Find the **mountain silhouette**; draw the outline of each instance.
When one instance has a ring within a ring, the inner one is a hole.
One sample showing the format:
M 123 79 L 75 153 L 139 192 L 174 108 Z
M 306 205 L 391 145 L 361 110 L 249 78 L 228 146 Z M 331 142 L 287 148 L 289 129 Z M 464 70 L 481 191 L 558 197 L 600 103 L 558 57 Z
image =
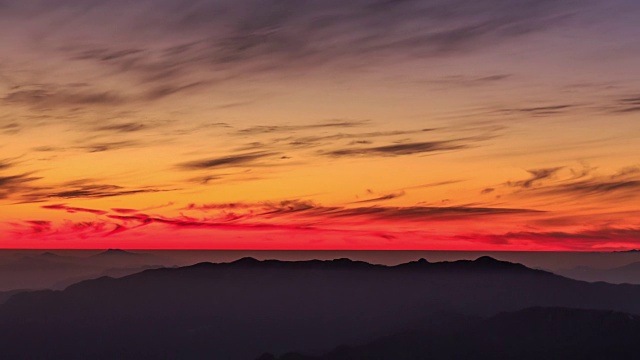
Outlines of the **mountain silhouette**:
M 16 289 L 61 289 L 73 283 L 83 280 L 95 278 L 108 274 L 130 274 L 141 271 L 146 267 L 172 266 L 172 260 L 149 254 L 131 252 L 115 249 L 111 249 L 94 255 L 78 257 L 74 256 L 65 256 L 49 252 L 32 255 L 20 255 L 3 259 L 0 263 L 0 291 L 8 291 Z
M 634 262 L 623 266 L 603 269 L 586 266 L 579 266 L 568 269 L 561 269 L 556 271 L 559 275 L 570 277 L 575 279 L 594 282 L 601 281 L 618 284 L 623 283 L 636 284 L 640 284 L 640 262 Z
M 6 302 L 10 297 L 14 295 L 23 292 L 28 291 L 30 290 L 17 289 L 16 290 L 6 291 L 4 291 L 0 292 L 0 304 L 2 304 Z
M 415 326 L 417 320 L 445 313 L 461 313 L 465 315 L 487 317 L 506 311 L 514 311 L 536 306 L 612 310 L 640 314 L 640 286 L 580 282 L 518 264 L 483 257 L 474 261 L 432 262 L 422 260 L 394 266 L 377 265 L 345 259 L 290 262 L 245 258 L 229 263 L 201 263 L 185 267 L 148 270 L 118 279 L 103 277 L 74 284 L 62 291 L 40 291 L 14 294 L 0 309 L 0 345 L 6 358 L 125 359 L 156 359 L 160 358 L 241 360 L 253 359 L 266 352 L 278 355 L 293 351 L 314 355 L 326 353 L 338 344 L 359 344 Z
M 136 257 L 143 256 L 146 254 L 141 254 L 127 251 L 120 249 L 108 249 L 104 251 L 92 256 L 92 258 L 113 257 Z
M 526 360 L 551 359 L 566 360 L 637 359 L 640 352 L 640 317 L 618 312 L 561 308 L 529 308 L 518 312 L 502 313 L 488 319 L 469 318 L 464 321 L 454 317 L 448 327 L 426 326 L 422 329 L 401 332 L 393 335 L 383 337 L 361 346 L 340 346 L 323 356 L 307 356 L 297 353 L 290 353 L 277 357 L 266 352 L 256 360 L 413 360 L 418 359 L 475 360 L 510 359 Z

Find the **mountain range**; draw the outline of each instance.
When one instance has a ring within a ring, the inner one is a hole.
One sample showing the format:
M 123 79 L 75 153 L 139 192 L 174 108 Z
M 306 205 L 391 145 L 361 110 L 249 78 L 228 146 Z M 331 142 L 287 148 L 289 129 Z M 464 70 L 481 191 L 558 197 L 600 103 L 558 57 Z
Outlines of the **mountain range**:
M 533 307 L 556 307 L 616 311 L 640 315 L 640 286 L 582 282 L 488 257 L 475 260 L 431 263 L 423 259 L 394 266 L 377 265 L 346 259 L 292 262 L 246 258 L 230 263 L 201 263 L 186 267 L 153 269 L 116 279 L 103 277 L 74 284 L 61 291 L 48 290 L 19 293 L 9 298 L 0 308 L 0 346 L 6 358 L 123 359 L 199 359 L 252 360 L 264 353 L 279 355 L 292 352 L 317 356 L 328 352 L 339 344 L 365 344 L 385 336 L 422 327 L 425 320 L 444 313 L 465 317 L 491 318 L 502 312 L 512 312 Z M 567 326 L 577 326 L 569 316 Z

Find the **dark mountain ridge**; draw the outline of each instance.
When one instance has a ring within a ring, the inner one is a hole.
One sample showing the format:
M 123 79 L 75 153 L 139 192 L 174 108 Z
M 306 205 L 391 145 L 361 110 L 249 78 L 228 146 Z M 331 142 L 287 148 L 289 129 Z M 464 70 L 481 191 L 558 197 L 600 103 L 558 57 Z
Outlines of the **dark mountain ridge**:
M 254 359 L 265 351 L 280 354 L 291 350 L 320 355 L 340 343 L 357 344 L 414 326 L 416 321 L 445 311 L 475 316 L 490 316 L 503 311 L 514 311 L 534 306 L 555 306 L 612 310 L 640 314 L 640 287 L 575 281 L 520 265 L 483 257 L 476 260 L 434 263 L 422 260 L 394 266 L 375 265 L 346 259 L 291 262 L 245 258 L 229 263 L 201 263 L 186 267 L 154 269 L 116 279 L 106 277 L 81 282 L 61 291 L 44 291 L 16 294 L 0 307 L 0 345 L 7 357 L 16 358 L 28 353 L 31 358 L 157 359 L 162 358 L 201 359 L 218 358 L 228 360 Z

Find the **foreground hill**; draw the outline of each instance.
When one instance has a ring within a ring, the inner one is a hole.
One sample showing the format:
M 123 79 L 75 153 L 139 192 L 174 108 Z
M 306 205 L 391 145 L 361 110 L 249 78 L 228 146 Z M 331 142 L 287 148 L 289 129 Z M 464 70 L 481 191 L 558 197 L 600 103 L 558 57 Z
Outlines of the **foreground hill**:
M 483 257 L 473 261 L 430 263 L 424 260 L 390 267 L 346 260 L 290 262 L 263 261 L 247 258 L 224 264 L 203 263 L 183 268 L 150 270 L 118 279 L 104 278 L 82 282 L 61 291 L 40 291 L 13 295 L 0 309 L 0 345 L 6 358 L 123 359 L 177 358 L 182 359 L 253 359 L 265 352 L 280 354 L 291 350 L 313 355 L 327 352 L 337 344 L 358 344 L 411 327 L 437 313 L 452 312 L 484 316 L 536 306 L 586 308 L 623 311 L 640 315 L 640 286 L 580 282 L 519 265 Z
M 512 313 L 503 313 L 485 320 L 474 318 L 462 318 L 453 316 L 443 319 L 438 323 L 425 324 L 425 328 L 400 333 L 380 338 L 365 345 L 352 347 L 342 346 L 325 355 L 317 357 L 291 353 L 277 358 L 270 354 L 263 355 L 258 360 L 414 360 L 421 359 L 474 360 L 505 359 L 532 360 L 547 359 L 568 360 L 637 359 L 640 352 L 640 317 L 611 311 L 584 310 L 561 308 L 531 308 Z

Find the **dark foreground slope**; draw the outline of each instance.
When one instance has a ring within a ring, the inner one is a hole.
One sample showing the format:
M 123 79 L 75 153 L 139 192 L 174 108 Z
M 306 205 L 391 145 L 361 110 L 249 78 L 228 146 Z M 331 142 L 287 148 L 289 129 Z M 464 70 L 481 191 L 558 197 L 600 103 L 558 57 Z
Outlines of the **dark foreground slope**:
M 419 330 L 407 331 L 375 340 L 365 345 L 352 347 L 342 346 L 325 355 L 317 357 L 291 353 L 277 358 L 269 354 L 262 355 L 259 360 L 436 360 L 487 360 L 500 359 L 527 360 L 552 359 L 565 360 L 638 359 L 640 352 L 640 317 L 617 312 L 560 308 L 532 308 L 512 313 L 503 313 L 486 320 L 471 318 L 464 321 L 458 318 L 446 327 L 432 326 Z
M 0 347 L 5 358 L 124 359 L 154 359 L 159 358 L 240 360 L 253 358 L 265 352 L 280 354 L 289 351 L 318 354 L 328 351 L 337 344 L 356 344 L 412 327 L 422 319 L 445 311 L 485 316 L 536 306 L 555 306 L 614 310 L 640 314 L 640 287 L 628 285 L 591 284 L 567 279 L 549 273 L 484 257 L 474 261 L 431 263 L 421 261 L 390 267 L 346 260 L 297 262 L 259 261 L 248 258 L 226 264 L 205 263 L 183 268 L 150 270 L 118 279 L 104 278 L 82 282 L 61 291 L 42 291 L 15 295 L 0 307 Z

